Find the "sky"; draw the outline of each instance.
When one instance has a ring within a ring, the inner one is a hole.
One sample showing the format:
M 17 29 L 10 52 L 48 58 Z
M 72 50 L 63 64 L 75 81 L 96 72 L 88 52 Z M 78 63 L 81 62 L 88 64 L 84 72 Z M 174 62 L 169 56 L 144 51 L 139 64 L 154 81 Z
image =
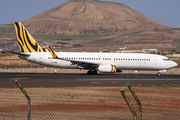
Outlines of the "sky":
M 105 1 L 116 2 L 121 3 L 127 5 L 135 10 L 148 17 L 166 26 L 175 28 L 180 27 L 180 14 L 179 16 L 180 8 L 180 0 L 102 0 Z M 59 5 L 69 0 L 1 0 L 0 5 L 0 24 L 10 24 L 14 22 L 16 22 L 23 21 L 40 13 Z

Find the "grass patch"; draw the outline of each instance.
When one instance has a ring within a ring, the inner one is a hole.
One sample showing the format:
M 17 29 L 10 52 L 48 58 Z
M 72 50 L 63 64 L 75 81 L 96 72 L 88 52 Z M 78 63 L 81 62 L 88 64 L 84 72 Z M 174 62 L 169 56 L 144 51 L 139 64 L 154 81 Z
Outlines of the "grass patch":
M 3 51 L 1 53 L 5 54 L 7 52 Z
M 73 98 L 76 96 L 72 95 L 69 97 Z
M 101 103 L 104 103 L 106 101 L 100 100 Z
M 180 42 L 173 42 L 170 44 L 175 44 L 179 45 L 180 43 Z
M 170 87 L 167 85 L 163 84 L 162 87 Z
M 92 87 L 92 85 L 87 85 L 89 86 L 77 86 L 80 87 Z
M 64 95 L 72 98 L 73 98 L 76 96 L 74 95 L 67 94 L 69 95 Z
M 116 33 L 109 34 L 97 35 L 70 35 L 72 36 L 68 35 L 70 36 L 66 35 L 68 36 L 64 35 L 55 35 L 57 34 L 53 35 L 45 35 L 38 33 L 34 34 L 31 35 L 36 39 L 47 41 L 51 40 L 58 41 L 65 41 L 80 40 L 93 40 L 101 38 L 108 36 L 110 36 L 116 34 Z
M 0 32 L 1 34 L 5 32 L 7 30 L 3 27 L 0 27 Z
M 178 87 L 178 85 L 176 84 L 171 84 L 170 87 Z
M 136 87 L 143 87 L 141 84 Z
M 124 34 L 120 35 L 122 36 L 129 36 L 133 34 L 131 33 L 126 33 Z
M 144 31 L 138 31 L 134 33 L 135 34 L 133 35 L 138 34 L 142 32 Z
M 151 87 L 159 87 L 156 85 L 151 85 Z
M 180 32 L 180 28 L 172 28 L 175 30 L 179 30 Z
M 171 86 L 165 85 L 163 84 L 162 87 L 180 87 L 180 85 L 174 84 L 169 85 Z

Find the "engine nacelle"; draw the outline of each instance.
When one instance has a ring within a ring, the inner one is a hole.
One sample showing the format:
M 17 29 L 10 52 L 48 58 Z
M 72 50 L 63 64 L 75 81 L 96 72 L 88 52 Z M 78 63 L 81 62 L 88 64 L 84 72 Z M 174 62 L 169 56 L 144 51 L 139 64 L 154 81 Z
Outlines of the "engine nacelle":
M 116 66 L 112 64 L 107 64 L 109 65 L 99 65 L 99 69 L 98 67 L 99 72 L 104 72 L 115 73 L 116 71 Z

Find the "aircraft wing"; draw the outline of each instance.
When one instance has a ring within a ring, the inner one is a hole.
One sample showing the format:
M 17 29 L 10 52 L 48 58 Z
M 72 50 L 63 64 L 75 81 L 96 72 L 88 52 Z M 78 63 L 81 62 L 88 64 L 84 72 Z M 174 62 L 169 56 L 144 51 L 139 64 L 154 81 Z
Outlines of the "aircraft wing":
M 90 62 L 83 61 L 75 60 L 64 59 L 57 56 L 51 48 L 49 46 L 49 51 L 50 51 L 52 56 L 54 59 L 58 59 L 66 61 L 69 61 L 73 64 L 71 65 L 76 65 L 82 67 L 84 68 L 82 69 L 89 69 L 96 68 L 100 65 L 98 63 Z

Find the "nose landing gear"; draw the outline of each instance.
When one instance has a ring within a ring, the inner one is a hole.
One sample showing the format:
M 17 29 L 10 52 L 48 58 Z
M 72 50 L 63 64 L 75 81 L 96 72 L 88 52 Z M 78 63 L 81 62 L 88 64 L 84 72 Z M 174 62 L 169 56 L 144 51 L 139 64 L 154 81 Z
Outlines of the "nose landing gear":
M 161 76 L 160 71 L 159 73 L 158 71 L 157 76 Z
M 157 76 L 161 76 L 161 72 L 166 72 L 168 70 L 159 70 L 157 74 Z

